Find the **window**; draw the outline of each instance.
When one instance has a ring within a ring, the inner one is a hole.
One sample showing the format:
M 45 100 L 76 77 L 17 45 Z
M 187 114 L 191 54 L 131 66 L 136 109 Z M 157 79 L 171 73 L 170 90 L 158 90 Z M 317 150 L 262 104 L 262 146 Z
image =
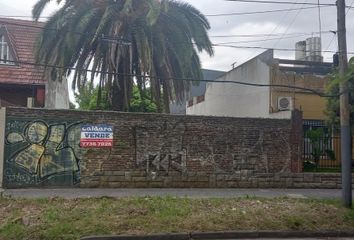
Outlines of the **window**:
M 9 46 L 4 35 L 0 35 L 0 64 L 3 64 L 14 65 L 13 60 L 13 58 L 11 54 Z

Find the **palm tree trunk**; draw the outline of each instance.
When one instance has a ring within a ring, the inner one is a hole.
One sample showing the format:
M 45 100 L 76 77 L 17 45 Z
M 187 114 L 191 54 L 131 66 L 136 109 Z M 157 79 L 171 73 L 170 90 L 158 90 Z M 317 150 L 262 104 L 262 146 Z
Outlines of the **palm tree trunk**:
M 159 78 L 157 77 L 155 78 L 153 78 L 151 84 L 151 93 L 152 97 L 155 101 L 156 107 L 157 107 L 157 111 L 158 113 L 162 113 L 163 109 L 162 110 L 161 99 L 161 83 Z M 159 74 L 156 69 L 153 68 L 153 70 L 151 70 L 151 75 L 155 76 L 159 76 Z M 159 65 L 157 63 L 154 59 L 154 65 L 157 66 Z
M 124 92 L 122 84 L 123 84 L 123 81 L 118 81 L 122 78 L 116 78 L 113 83 L 112 96 L 112 110 L 115 111 L 123 111 L 124 109 Z
M 165 113 L 169 114 L 170 112 L 170 91 L 168 81 L 170 80 L 164 79 L 163 82 L 163 95 L 164 105 Z
M 170 85 L 171 74 L 167 65 L 166 64 L 162 66 L 159 73 L 161 76 L 162 80 L 163 95 L 164 109 L 165 113 L 169 114 L 170 112 L 170 108 L 171 90 L 171 83 Z

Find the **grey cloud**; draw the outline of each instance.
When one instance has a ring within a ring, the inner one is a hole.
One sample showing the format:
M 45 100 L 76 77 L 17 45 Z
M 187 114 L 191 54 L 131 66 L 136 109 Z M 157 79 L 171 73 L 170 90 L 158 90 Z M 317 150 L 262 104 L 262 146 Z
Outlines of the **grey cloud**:
M 317 9 L 303 9 L 305 10 L 263 14 L 259 14 L 238 16 L 216 17 L 208 17 L 212 27 L 209 34 L 212 35 L 250 34 L 271 32 L 277 26 L 275 32 L 280 33 L 285 32 L 289 33 L 298 32 L 318 32 L 318 18 Z M 212 14 L 238 12 L 244 12 L 270 10 L 288 8 L 298 8 L 302 5 L 287 5 L 244 3 L 230 2 L 222 0 L 185 0 L 205 14 Z M 237 61 L 239 64 L 245 61 L 261 51 L 252 49 L 242 49 L 220 48 L 215 48 L 216 55 L 211 59 L 204 54 L 201 55 L 203 66 L 216 69 L 227 70 L 231 69 L 231 64 Z M 27 0 L 25 4 L 17 4 L 24 0 L 1 0 L 0 7 L 0 14 L 13 15 L 18 14 L 30 15 L 31 9 L 36 0 Z M 293 49 L 297 41 L 303 40 L 310 36 L 302 36 L 294 38 L 285 38 L 280 41 L 276 40 L 260 42 L 254 42 L 234 44 L 240 46 L 259 46 L 269 48 L 288 48 Z M 321 9 L 322 25 L 322 30 L 336 30 L 336 7 L 326 7 Z M 354 35 L 354 10 L 350 10 L 347 15 L 348 47 L 349 51 L 354 51 L 354 44 L 352 40 Z M 333 34 L 323 34 L 323 49 L 334 51 L 337 49 L 336 36 L 329 47 L 329 44 L 333 38 Z M 212 38 L 213 42 L 222 42 L 264 39 L 264 38 Z M 285 58 L 294 58 L 294 52 L 287 52 L 275 51 L 275 56 Z M 330 61 L 332 57 L 331 53 L 324 54 L 326 60 Z M 310 0 L 298 0 L 301 1 L 306 1 L 310 2 Z M 50 10 L 54 10 L 53 5 Z M 351 5 L 351 2 L 346 3 Z

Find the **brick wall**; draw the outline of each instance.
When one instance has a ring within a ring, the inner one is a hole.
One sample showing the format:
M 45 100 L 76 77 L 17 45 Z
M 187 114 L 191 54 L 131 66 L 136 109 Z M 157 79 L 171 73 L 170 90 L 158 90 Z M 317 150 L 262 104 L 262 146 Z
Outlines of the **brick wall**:
M 107 112 L 83 112 L 79 111 L 7 108 L 4 183 L 5 187 L 62 186 L 77 185 L 83 187 L 237 187 L 288 186 L 296 187 L 295 181 L 291 186 L 289 176 L 301 171 L 302 130 L 301 114 L 295 114 L 292 120 L 257 119 L 189 116 L 176 116 L 157 114 L 142 114 Z M 111 124 L 114 128 L 114 147 L 110 149 L 83 149 L 79 147 L 81 124 Z

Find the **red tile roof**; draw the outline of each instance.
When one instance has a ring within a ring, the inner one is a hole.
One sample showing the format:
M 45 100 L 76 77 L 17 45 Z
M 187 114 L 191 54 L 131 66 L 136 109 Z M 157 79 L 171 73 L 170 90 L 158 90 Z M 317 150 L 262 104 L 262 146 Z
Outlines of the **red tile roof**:
M 34 44 L 41 29 L 45 25 L 42 23 L 36 23 L 32 21 L 14 19 L 4 18 L 0 18 L 0 29 L 3 29 L 8 32 L 8 37 L 10 40 L 10 45 L 15 53 L 14 59 L 20 62 L 27 62 L 34 63 L 35 61 L 33 55 Z M 16 65 L 10 65 L 0 64 L 0 84 L 7 84 L 44 85 L 46 81 L 43 77 L 43 70 L 35 66 L 22 63 L 16 63 Z

